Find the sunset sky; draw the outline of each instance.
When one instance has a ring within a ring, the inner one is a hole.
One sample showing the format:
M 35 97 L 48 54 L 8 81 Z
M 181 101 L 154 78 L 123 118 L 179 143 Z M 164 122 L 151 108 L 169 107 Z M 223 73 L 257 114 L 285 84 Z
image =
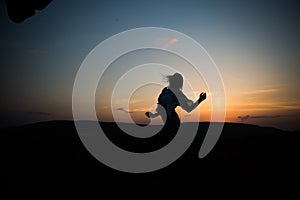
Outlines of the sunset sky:
M 5 0 L 0 2 L 0 43 L 1 47 L 0 62 L 0 88 L 1 92 L 0 121 L 1 126 L 24 124 L 39 121 L 58 119 L 72 119 L 72 90 L 76 74 L 81 64 L 89 52 L 102 41 L 118 33 L 129 29 L 141 27 L 162 27 L 179 31 L 193 38 L 205 48 L 218 67 L 226 90 L 227 109 L 226 122 L 239 122 L 269 126 L 290 130 L 300 130 L 300 65 L 300 21 L 299 4 L 295 1 L 216 1 L 212 0 L 202 1 L 198 0 L 192 1 L 114 1 L 62 1 L 54 0 L 43 10 L 19 24 L 10 21 L 7 15 Z M 128 112 L 136 122 L 148 122 L 143 113 L 156 103 L 160 92 L 166 84 L 162 75 L 176 72 L 158 65 L 146 65 L 143 70 L 138 71 L 132 76 L 142 79 L 150 75 L 159 83 L 139 88 L 132 96 L 129 102 L 119 92 L 112 100 L 113 109 L 108 103 L 107 91 L 113 88 L 113 77 L 120 72 L 122 66 L 132 66 L 138 63 L 148 63 L 153 57 L 159 60 L 168 60 L 168 64 L 179 71 L 184 71 L 188 64 L 178 57 L 162 51 L 141 50 L 124 55 L 112 63 L 106 75 L 98 87 L 96 97 L 96 109 L 100 120 L 111 121 L 110 109 L 117 112 L 119 120 L 126 120 Z M 196 112 L 191 113 L 181 112 L 181 121 L 209 121 L 211 110 L 209 91 L 203 79 L 190 72 L 185 72 L 184 77 L 194 77 L 185 80 L 184 93 L 194 101 L 202 90 L 208 93 L 208 99 L 200 105 L 200 119 L 196 116 Z M 163 45 L 171 45 L 182 42 L 176 38 L 166 38 L 159 41 Z M 120 91 L 126 91 L 126 87 L 132 86 L 130 80 L 124 79 Z M 188 89 L 188 82 L 197 89 L 193 92 Z

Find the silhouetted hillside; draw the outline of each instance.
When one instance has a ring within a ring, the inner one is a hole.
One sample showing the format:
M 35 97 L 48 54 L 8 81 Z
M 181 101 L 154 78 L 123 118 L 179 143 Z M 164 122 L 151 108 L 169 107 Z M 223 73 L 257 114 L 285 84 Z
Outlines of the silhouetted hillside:
M 154 172 L 142 174 L 133 174 L 116 171 L 102 164 L 89 154 L 79 139 L 73 121 L 50 121 L 13 128 L 1 129 L 1 178 L 4 184 L 3 189 L 10 191 L 26 191 L 50 193 L 60 191 L 76 192 L 81 191 L 91 191 L 114 196 L 119 194 L 132 196 L 137 195 L 135 191 L 139 191 L 145 195 L 152 191 L 152 195 L 156 196 L 157 192 L 170 193 L 174 194 L 183 192 L 189 195 L 195 194 L 200 197 L 213 191 L 212 194 L 222 195 L 223 193 L 214 192 L 221 190 L 233 195 L 242 192 L 248 195 L 244 197 L 253 196 L 259 192 L 263 192 L 268 195 L 275 196 L 284 192 L 297 192 L 300 187 L 299 158 L 300 148 L 300 132 L 289 132 L 276 129 L 244 124 L 226 123 L 221 136 L 215 147 L 209 155 L 202 159 L 198 159 L 198 153 L 209 123 L 200 123 L 200 127 L 196 138 L 191 146 L 182 157 L 168 167 Z M 125 142 L 117 138 L 121 130 L 113 123 L 101 123 L 102 128 L 111 135 L 110 139 L 120 143 Z M 110 192 L 112 188 L 115 192 Z

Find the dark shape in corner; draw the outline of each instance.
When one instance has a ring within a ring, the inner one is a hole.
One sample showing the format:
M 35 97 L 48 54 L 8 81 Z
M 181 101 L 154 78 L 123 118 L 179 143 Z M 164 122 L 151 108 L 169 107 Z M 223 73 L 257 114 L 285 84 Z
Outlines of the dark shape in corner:
M 31 17 L 35 14 L 35 10 L 41 10 L 45 8 L 52 0 L 6 0 L 7 10 L 8 15 L 11 20 L 16 23 L 20 23 L 24 21 L 27 18 Z

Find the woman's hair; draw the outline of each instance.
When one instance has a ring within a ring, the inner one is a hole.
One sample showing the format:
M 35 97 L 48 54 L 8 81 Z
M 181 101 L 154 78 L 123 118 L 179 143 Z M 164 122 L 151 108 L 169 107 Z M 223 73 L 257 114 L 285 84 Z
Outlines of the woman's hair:
M 164 76 L 165 79 L 168 83 L 169 81 L 169 87 L 172 88 L 180 89 L 181 90 L 183 86 L 183 78 L 181 74 L 178 73 L 174 73 L 176 74 Z

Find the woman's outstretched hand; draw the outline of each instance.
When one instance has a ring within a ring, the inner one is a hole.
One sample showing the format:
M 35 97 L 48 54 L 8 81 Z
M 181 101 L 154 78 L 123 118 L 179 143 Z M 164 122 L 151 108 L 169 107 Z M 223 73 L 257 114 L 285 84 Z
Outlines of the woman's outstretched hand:
M 199 103 L 205 100 L 206 98 L 206 94 L 207 93 L 203 92 L 199 95 L 199 98 L 198 103 Z
M 150 117 L 150 112 L 146 112 L 145 114 L 149 119 Z M 151 114 L 152 114 L 152 113 L 151 112 Z
M 146 112 L 145 115 L 149 118 L 154 118 L 160 115 L 159 114 L 159 113 Z

